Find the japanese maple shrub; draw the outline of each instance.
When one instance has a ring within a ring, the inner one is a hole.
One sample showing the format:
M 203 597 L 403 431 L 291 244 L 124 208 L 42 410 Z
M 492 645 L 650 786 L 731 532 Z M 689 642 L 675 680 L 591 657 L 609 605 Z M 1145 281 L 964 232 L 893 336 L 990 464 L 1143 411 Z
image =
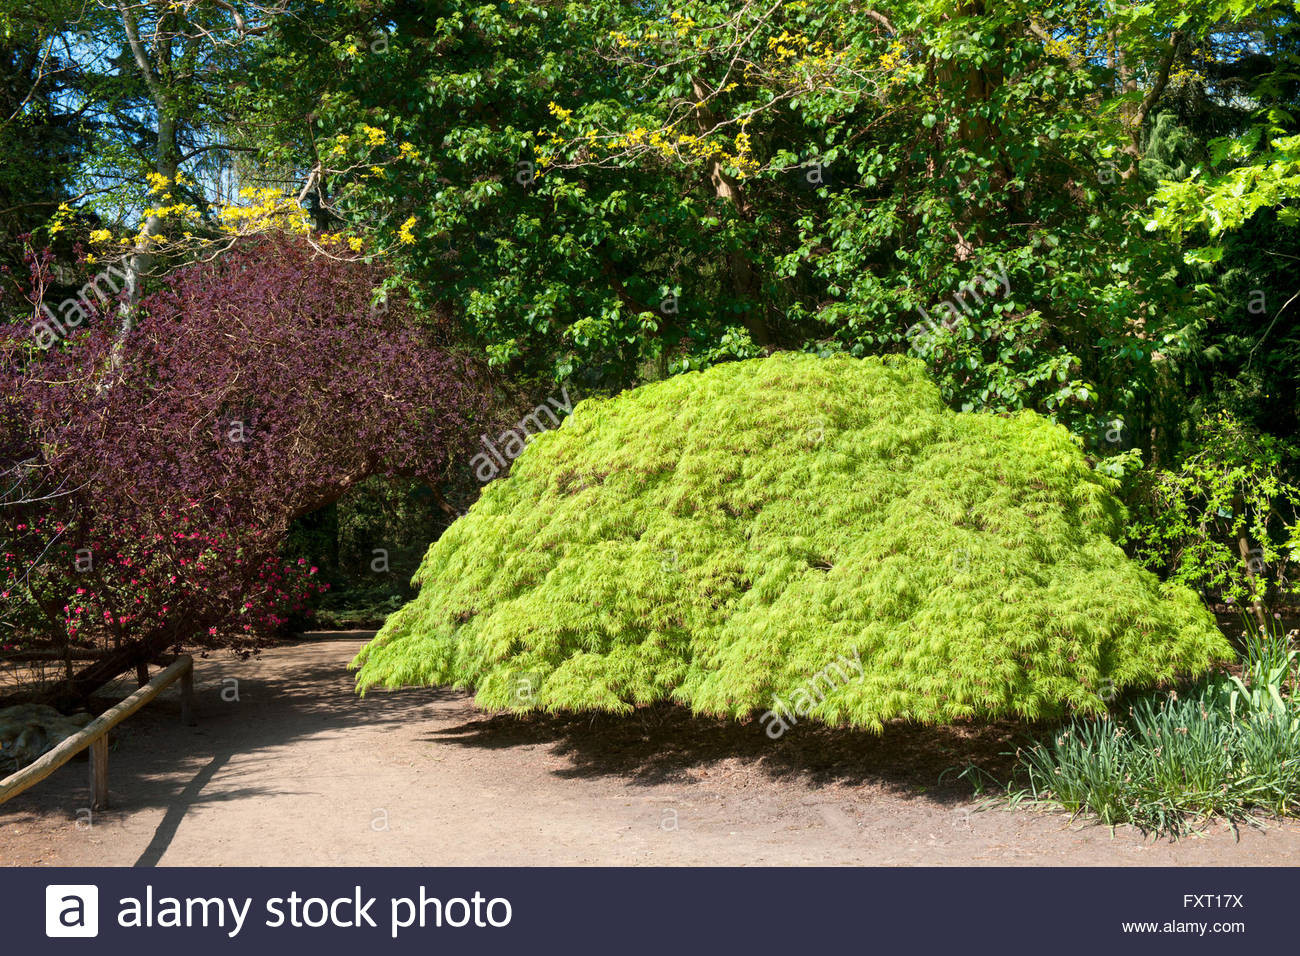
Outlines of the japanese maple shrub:
M 489 484 L 480 500 L 431 547 L 415 579 L 422 589 L 356 657 L 358 688 L 438 683 L 473 688 L 484 708 L 627 711 L 635 705 L 671 698 L 704 713 L 740 716 L 761 711 L 767 723 L 803 717 L 879 730 L 892 718 L 934 723 L 1004 714 L 1036 718 L 1068 712 L 1101 712 L 1114 693 L 1204 671 L 1231 651 L 1197 596 L 1185 586 L 1167 585 L 1128 559 L 1114 540 L 1126 520 L 1110 479 L 1093 472 L 1065 429 L 1032 412 L 1001 415 L 952 412 L 917 360 L 828 358 L 784 353 L 674 377 L 609 399 L 581 401 L 560 429 L 534 437 L 509 476 Z

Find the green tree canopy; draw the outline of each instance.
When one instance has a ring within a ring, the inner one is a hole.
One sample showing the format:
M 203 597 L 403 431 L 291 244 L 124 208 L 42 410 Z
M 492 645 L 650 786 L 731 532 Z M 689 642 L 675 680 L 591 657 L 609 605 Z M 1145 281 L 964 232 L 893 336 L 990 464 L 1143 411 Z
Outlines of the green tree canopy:
M 1150 107 L 1142 92 L 1167 81 L 1175 3 L 1112 14 L 1086 5 L 895 0 L 871 9 L 845 0 L 744 5 L 698 0 L 683 4 L 516 2 L 504 6 L 444 0 L 430 5 L 339 3 L 279 22 L 264 70 L 250 81 L 251 126 L 266 129 L 283 166 L 310 170 L 319 205 L 337 228 L 360 230 L 366 252 L 396 249 L 416 289 L 457 317 L 495 363 L 609 389 L 773 346 L 864 355 L 912 352 L 928 361 L 950 403 L 976 409 L 1035 408 L 1095 440 L 1102 422 L 1143 417 L 1165 361 L 1178 357 L 1203 314 L 1177 286 L 1178 251 L 1144 231 L 1131 151 Z M 944 324 L 944 305 L 958 299 L 961 318 Z

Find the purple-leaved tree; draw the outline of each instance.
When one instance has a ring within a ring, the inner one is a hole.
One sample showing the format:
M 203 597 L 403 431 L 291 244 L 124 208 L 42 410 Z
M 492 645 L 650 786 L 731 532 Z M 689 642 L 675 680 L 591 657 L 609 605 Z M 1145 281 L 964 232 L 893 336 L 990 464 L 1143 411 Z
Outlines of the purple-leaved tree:
M 278 626 L 316 590 L 311 569 L 279 554 L 291 521 L 336 500 L 353 484 L 371 475 L 414 477 L 436 488 L 477 432 L 490 407 L 485 375 L 437 331 L 416 322 L 404 298 L 372 302 L 384 276 L 378 267 L 316 255 L 301 239 L 264 235 L 213 260 L 182 268 L 142 300 L 119 363 L 112 361 L 119 303 L 83 303 L 92 317 L 53 347 L 38 348 L 29 323 L 0 331 L 0 582 L 9 628 L 0 641 L 59 647 L 67 665 L 60 696 L 85 696 L 113 677 L 180 644 L 251 644 Z M 73 659 L 93 661 L 77 671 Z

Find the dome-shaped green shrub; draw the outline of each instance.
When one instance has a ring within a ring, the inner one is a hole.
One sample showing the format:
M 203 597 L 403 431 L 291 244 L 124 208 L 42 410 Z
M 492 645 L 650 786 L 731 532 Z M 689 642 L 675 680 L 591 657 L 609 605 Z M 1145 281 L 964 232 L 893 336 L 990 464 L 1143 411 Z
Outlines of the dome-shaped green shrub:
M 700 712 L 741 715 L 760 711 L 771 735 L 802 717 L 877 729 L 893 718 L 939 723 L 967 717 L 1099 711 L 1117 691 L 1203 671 L 1231 651 L 1197 597 L 1187 588 L 1164 585 L 1126 558 L 1113 539 L 1125 517 L 1107 479 L 1092 472 L 1064 429 L 1031 412 L 1008 417 L 948 411 L 918 363 L 784 354 L 674 377 L 606 400 L 581 402 L 560 429 L 534 437 L 507 477 L 489 484 L 479 501 L 432 546 L 416 576 L 420 595 L 394 615 L 356 658 L 358 688 L 438 683 L 474 688 L 480 707 L 628 711 L 632 705 L 673 698 Z

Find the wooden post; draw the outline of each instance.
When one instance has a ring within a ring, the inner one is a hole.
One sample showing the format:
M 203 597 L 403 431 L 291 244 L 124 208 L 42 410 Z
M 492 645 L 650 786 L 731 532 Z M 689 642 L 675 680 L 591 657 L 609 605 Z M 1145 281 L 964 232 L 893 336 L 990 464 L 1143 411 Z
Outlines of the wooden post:
M 108 747 L 107 732 L 90 743 L 89 752 L 91 803 L 92 810 L 107 809 L 109 801 L 108 778 Z
M 150 682 L 93 720 L 80 731 L 65 739 L 31 764 L 0 780 L 0 805 L 49 776 L 83 750 L 91 749 L 91 773 L 92 795 L 106 804 L 108 799 L 107 780 L 107 734 L 120 723 L 141 709 L 174 682 L 192 672 L 193 662 L 190 656 L 183 654 Z
M 184 726 L 194 726 L 197 722 L 194 712 L 194 686 L 193 669 L 192 665 L 183 672 L 180 679 L 181 717 Z
M 148 685 L 149 679 L 148 663 L 144 660 L 139 660 L 136 665 L 137 684 L 139 688 Z

